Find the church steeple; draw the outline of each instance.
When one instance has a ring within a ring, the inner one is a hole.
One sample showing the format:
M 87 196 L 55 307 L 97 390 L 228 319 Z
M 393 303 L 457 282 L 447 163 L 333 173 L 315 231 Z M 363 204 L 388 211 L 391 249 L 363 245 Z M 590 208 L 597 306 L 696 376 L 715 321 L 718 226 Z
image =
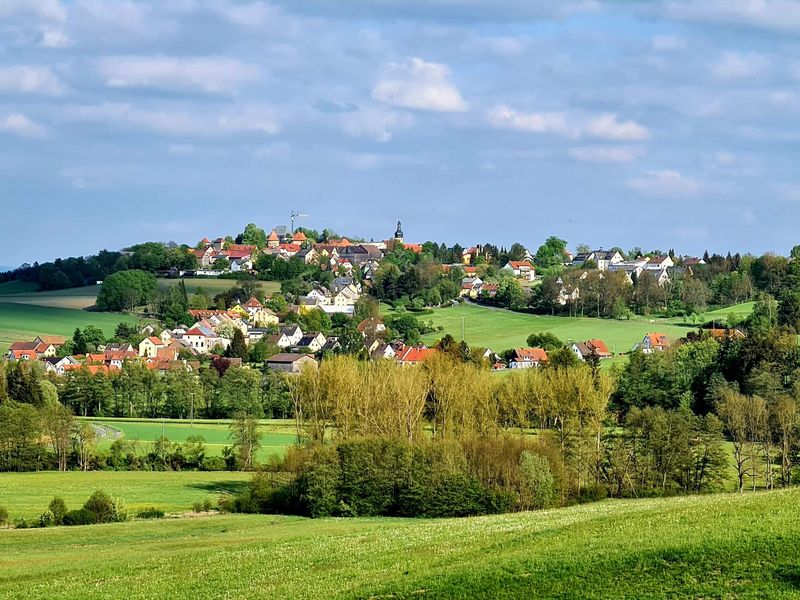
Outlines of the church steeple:
M 404 238 L 404 235 L 402 230 L 401 223 L 399 220 L 397 223 L 397 227 L 396 231 L 394 235 L 394 239 L 400 242 L 402 242 Z

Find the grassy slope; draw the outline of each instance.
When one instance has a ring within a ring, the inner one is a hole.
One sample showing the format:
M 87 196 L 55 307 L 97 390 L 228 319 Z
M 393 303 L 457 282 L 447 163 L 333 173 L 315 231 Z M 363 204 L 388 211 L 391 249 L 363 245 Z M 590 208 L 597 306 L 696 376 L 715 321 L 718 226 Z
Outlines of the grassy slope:
M 685 336 L 689 329 L 659 321 L 651 322 L 644 320 L 621 321 L 583 317 L 540 316 L 487 308 L 465 303 L 455 307 L 436 309 L 433 315 L 420 315 L 420 320 L 432 321 L 435 327 L 441 326 L 445 329 L 422 337 L 426 343 L 434 342 L 447 332 L 460 340 L 462 319 L 464 317 L 465 339 L 470 345 L 488 347 L 495 351 L 500 351 L 508 348 L 524 346 L 526 338 L 533 333 L 547 331 L 552 332 L 564 341 L 597 338 L 603 339 L 613 352 L 627 352 L 649 332 L 658 331 L 674 338 Z
M 203 436 L 208 456 L 220 456 L 224 446 L 231 446 L 229 423 L 225 422 L 208 422 L 196 421 L 193 425 L 186 421 L 167 421 L 162 425 L 161 420 L 153 420 L 87 419 L 91 422 L 122 432 L 124 439 L 141 442 L 148 446 L 163 434 L 172 442 L 184 442 L 189 436 Z M 279 420 L 278 424 L 261 425 L 261 448 L 258 455 L 260 460 L 264 460 L 271 455 L 282 454 L 288 446 L 296 442 L 296 434 L 291 423 Z M 101 443 L 101 448 L 107 449 L 114 439 L 104 439 Z
M 216 500 L 220 490 L 235 490 L 250 478 L 249 474 L 226 472 L 115 472 L 111 471 L 77 472 L 0 473 L 0 504 L 8 509 L 12 518 L 34 518 L 44 512 L 51 498 L 57 495 L 63 497 L 70 508 L 79 508 L 93 491 L 101 489 L 115 496 L 123 498 L 128 508 L 135 511 L 146 507 L 155 506 L 167 512 L 182 512 L 190 509 L 193 502 L 211 498 Z
M 0 597 L 15 598 L 134 598 L 164 597 L 224 598 L 646 598 L 691 597 L 716 598 L 796 598 L 800 593 L 800 521 L 794 517 L 800 490 L 767 493 L 630 501 L 612 501 L 544 512 L 454 520 L 325 519 L 316 521 L 268 516 L 228 516 L 70 528 L 7 531 L 0 534 Z
M 5 351 L 13 340 L 30 340 L 40 334 L 59 335 L 71 337 L 76 327 L 84 327 L 91 324 L 101 328 L 107 336 L 112 336 L 116 325 L 123 321 L 134 323 L 139 322 L 136 318 L 119 313 L 109 313 L 89 312 L 75 309 L 57 308 L 3 302 L 3 298 L 0 298 L 0 352 Z

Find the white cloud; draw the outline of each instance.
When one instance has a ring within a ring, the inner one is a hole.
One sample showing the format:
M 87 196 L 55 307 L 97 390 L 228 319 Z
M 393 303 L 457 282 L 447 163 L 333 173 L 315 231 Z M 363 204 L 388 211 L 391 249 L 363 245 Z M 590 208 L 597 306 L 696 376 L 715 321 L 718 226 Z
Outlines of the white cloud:
M 6 67 L 0 66 L 0 93 L 37 94 L 55 96 L 62 94 L 64 90 L 63 85 L 50 68 L 34 66 L 10 66 Z
M 391 64 L 382 78 L 371 91 L 373 99 L 403 108 L 441 112 L 461 112 L 467 110 L 467 105 L 456 86 L 450 80 L 450 72 L 446 65 L 435 63 L 430 63 L 418 58 L 412 58 L 401 64 Z
M 38 46 L 45 48 L 66 48 L 72 46 L 72 42 L 68 36 L 62 31 L 54 29 L 45 29 L 42 33 L 42 37 Z
M 207 7 L 233 24 L 244 27 L 255 27 L 263 24 L 271 17 L 276 15 L 276 10 L 264 2 L 260 1 L 241 3 L 232 3 L 218 0 L 208 3 Z
M 655 35 L 652 40 L 652 48 L 657 51 L 672 51 L 681 50 L 685 48 L 687 44 L 686 38 L 680 37 L 681 36 L 661 34 L 662 35 Z
M 711 65 L 711 71 L 714 76 L 720 79 L 745 79 L 755 77 L 763 74 L 770 68 L 770 62 L 765 56 L 753 53 L 724 52 L 718 61 Z
M 504 105 L 499 105 L 490 110 L 488 114 L 488 121 L 495 127 L 533 133 L 555 133 L 574 137 L 578 133 L 568 126 L 566 114 L 559 112 L 518 112 Z
M 413 116 L 407 113 L 377 108 L 368 108 L 341 115 L 344 132 L 354 137 L 368 137 L 380 142 L 388 142 L 397 130 L 408 128 L 413 122 Z
M 628 180 L 626 184 L 630 189 L 647 196 L 667 198 L 683 198 L 696 196 L 703 188 L 703 184 L 697 180 L 683 175 L 675 170 L 647 171 L 642 177 Z
M 56 21 L 63 21 L 66 17 L 66 10 L 61 4 L 59 0 L 3 0 L 0 3 L 0 18 L 4 18 L 19 15 L 32 15 L 39 18 Z
M 260 77 L 257 67 L 232 59 L 218 57 L 196 58 L 183 58 L 164 56 L 128 56 L 107 58 L 100 61 L 99 70 L 109 87 L 149 87 L 161 89 L 187 89 L 198 90 L 209 93 L 229 93 L 236 92 L 242 84 L 254 81 Z
M 34 138 L 40 138 L 46 136 L 46 129 L 42 126 L 22 114 L 10 114 L 0 119 L 0 132 L 9 133 L 23 137 Z
M 631 120 L 621 122 L 617 119 L 617 115 L 608 113 L 598 116 L 590 121 L 585 128 L 586 133 L 592 136 L 603 139 L 615 141 L 635 141 L 647 139 L 649 135 L 647 128 Z
M 108 103 L 99 105 L 71 107 L 65 111 L 65 117 L 72 121 L 105 123 L 112 126 L 137 130 L 145 130 L 162 135 L 171 135 L 209 137 L 215 137 L 239 134 L 262 134 L 273 135 L 279 132 L 279 127 L 270 110 L 244 107 L 231 114 L 216 114 L 204 112 L 192 112 L 168 110 L 141 109 L 125 103 Z
M 678 20 L 697 21 L 709 23 L 737 25 L 780 31 L 792 31 L 800 29 L 800 4 L 795 0 L 705 0 L 701 2 L 696 0 L 673 0 L 665 3 L 664 11 L 667 16 Z
M 569 152 L 570 156 L 576 160 L 587 162 L 622 163 L 632 162 L 642 155 L 642 150 L 638 148 L 633 148 L 617 146 L 582 146 L 573 148 Z

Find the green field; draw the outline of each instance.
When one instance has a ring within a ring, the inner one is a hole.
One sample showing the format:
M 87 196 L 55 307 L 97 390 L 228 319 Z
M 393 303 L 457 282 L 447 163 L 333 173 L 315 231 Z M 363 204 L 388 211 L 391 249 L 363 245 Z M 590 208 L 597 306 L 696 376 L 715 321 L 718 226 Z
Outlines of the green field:
M 465 341 L 470 345 L 490 348 L 496 352 L 525 345 L 527 337 L 533 333 L 550 331 L 564 341 L 582 341 L 593 338 L 603 339 L 613 353 L 627 352 L 649 332 L 662 332 L 674 339 L 685 336 L 690 329 L 655 319 L 651 322 L 646 320 L 615 320 L 578 317 L 544 316 L 518 313 L 464 303 L 456 306 L 434 310 L 432 315 L 419 315 L 420 320 L 433 322 L 434 327 L 443 327 L 444 331 L 423 335 L 423 342 L 430 344 L 448 333 L 460 341 L 463 318 Z
M 79 508 L 93 491 L 101 489 L 113 495 L 123 498 L 129 509 L 135 511 L 152 506 L 159 508 L 168 513 L 179 513 L 189 510 L 194 502 L 208 498 L 215 501 L 222 491 L 235 491 L 250 478 L 250 474 L 235 472 L 197 472 L 193 471 L 175 472 L 98 471 L 90 472 L 73 471 L 69 472 L 0 473 L 0 505 L 6 507 L 13 518 L 33 519 L 45 511 L 51 498 L 57 495 L 63 497 L 70 508 Z
M 797 598 L 800 594 L 800 521 L 796 517 L 800 489 L 766 493 L 605 502 L 542 512 L 447 520 L 339 519 L 306 520 L 293 517 L 231 515 L 67 528 L 7 531 L 0 533 L 0 598 L 130 599 L 161 598 L 413 598 Z
M 208 456 L 220 456 L 224 447 L 231 445 L 229 423 L 225 421 L 209 421 L 195 420 L 193 424 L 185 420 L 141 420 L 88 418 L 87 421 L 98 426 L 98 430 L 105 433 L 100 442 L 100 449 L 108 449 L 115 439 L 121 437 L 129 441 L 141 442 L 143 446 L 149 446 L 163 434 L 172 442 L 185 442 L 189 436 L 203 436 Z M 297 439 L 293 421 L 262 421 L 260 426 L 262 446 L 258 454 L 259 460 L 264 460 L 270 456 L 283 454 L 287 446 L 296 443 Z
M 212 296 L 229 289 L 239 283 L 238 281 L 229 279 L 217 279 L 190 278 L 184 279 L 188 294 L 194 293 L 198 288 L 202 288 L 205 292 Z M 271 281 L 258 281 L 257 284 L 268 297 L 275 292 L 280 291 L 280 283 Z M 162 287 L 168 287 L 178 285 L 181 279 L 159 279 L 158 284 Z
M 29 341 L 38 335 L 58 335 L 71 337 L 76 327 L 84 327 L 91 324 L 103 330 L 108 337 L 112 336 L 117 325 L 121 322 L 137 323 L 139 319 L 120 313 L 89 312 L 76 309 L 58 308 L 5 302 L 4 298 L 0 298 L 0 352 L 4 352 L 12 342 L 18 340 Z

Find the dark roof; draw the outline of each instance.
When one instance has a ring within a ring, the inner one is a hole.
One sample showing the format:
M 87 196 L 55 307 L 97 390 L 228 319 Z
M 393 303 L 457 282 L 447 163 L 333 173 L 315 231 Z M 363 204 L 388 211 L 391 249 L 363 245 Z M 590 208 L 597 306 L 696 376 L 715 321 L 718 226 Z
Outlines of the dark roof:
M 288 353 L 280 353 L 268 358 L 266 362 L 271 363 L 290 364 L 296 362 L 301 359 L 306 358 L 313 360 L 315 360 L 311 355 L 295 353 L 296 354 Z

